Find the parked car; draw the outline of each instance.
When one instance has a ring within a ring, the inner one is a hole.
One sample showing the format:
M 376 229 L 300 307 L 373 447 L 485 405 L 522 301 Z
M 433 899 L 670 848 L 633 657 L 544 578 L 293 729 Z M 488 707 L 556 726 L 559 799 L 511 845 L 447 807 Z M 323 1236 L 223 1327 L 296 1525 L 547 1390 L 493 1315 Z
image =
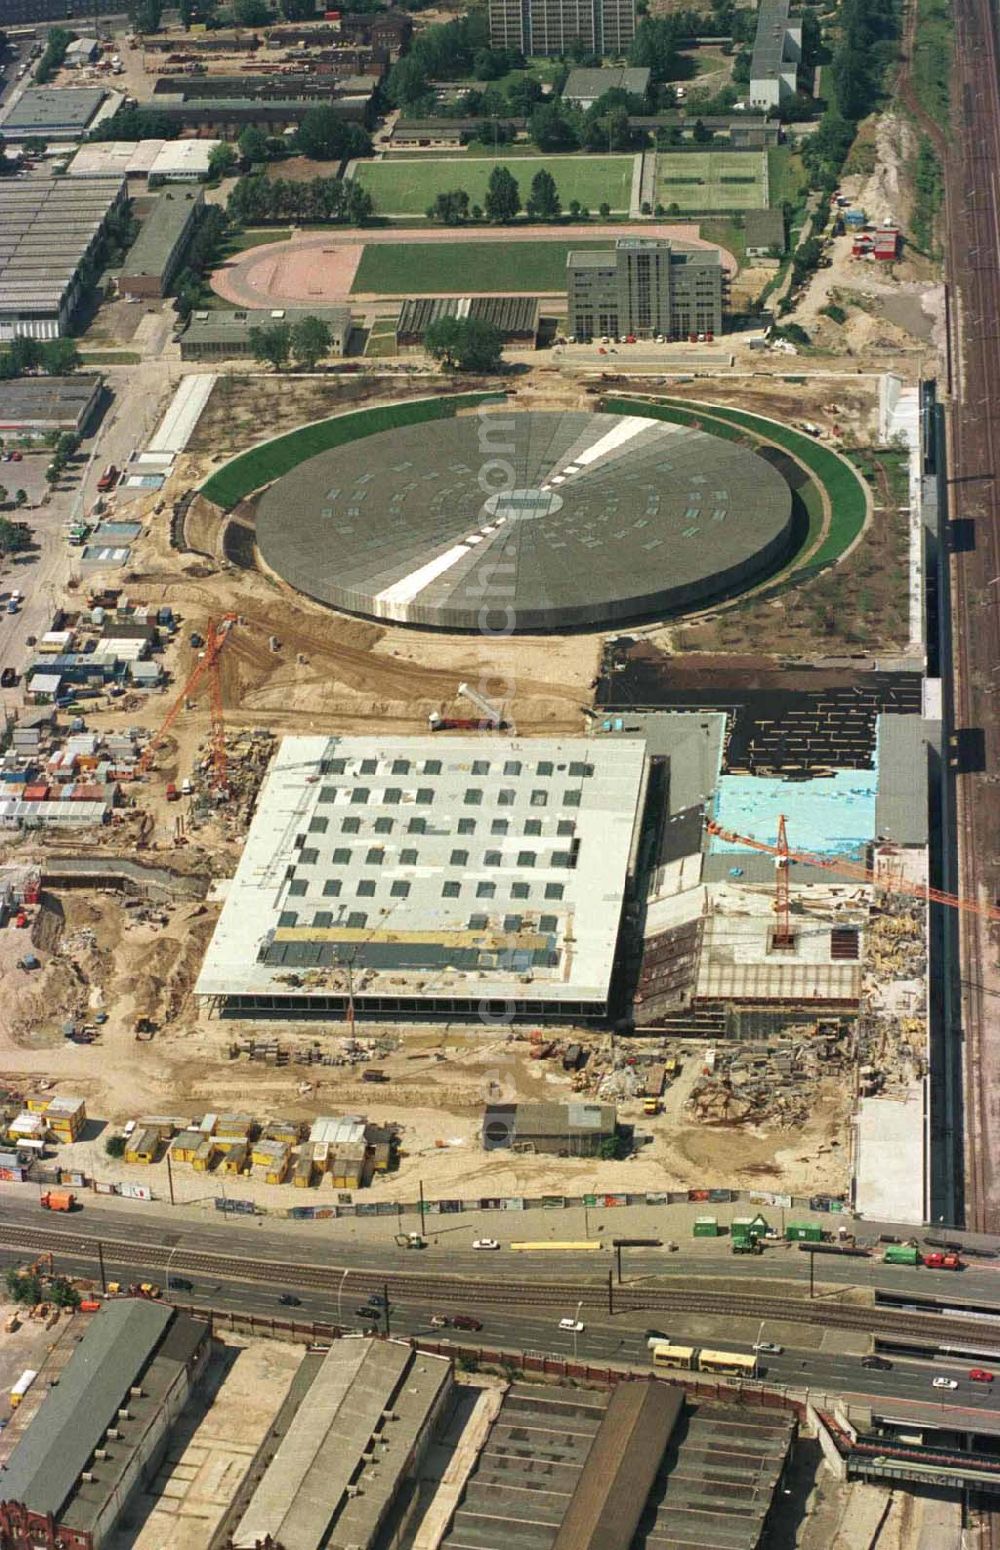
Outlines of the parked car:
M 472 1246 L 474 1250 L 500 1250 L 500 1244 L 497 1240 L 490 1238 L 481 1238 L 474 1241 Z
M 5 667 L 0 674 L 0 687 L 7 688 L 16 686 L 18 679 L 18 672 L 12 667 Z
M 782 1354 L 783 1350 L 783 1346 L 779 1344 L 770 1342 L 756 1342 L 753 1347 L 755 1352 L 774 1354 Z
M 279 1294 L 278 1301 L 281 1306 L 296 1307 L 301 1305 L 301 1298 L 289 1292 Z
M 670 1344 L 670 1337 L 668 1333 L 654 1328 L 647 1328 L 645 1332 L 645 1337 L 649 1345 L 665 1342 Z
M 585 1327 L 581 1321 L 567 1317 L 560 1320 L 558 1326 L 560 1330 L 578 1333 L 583 1332 Z
M 368 1305 L 362 1305 L 355 1308 L 355 1315 L 360 1318 L 377 1322 L 381 1316 L 381 1309 Z
M 464 1330 L 477 1331 L 481 1330 L 483 1326 L 480 1320 L 471 1315 L 459 1314 L 452 1317 L 452 1323 L 455 1328 Z
M 959 1387 L 957 1381 L 942 1376 L 933 1378 L 932 1386 L 936 1389 L 945 1390 L 955 1390 Z
M 190 1279 L 175 1275 L 170 1277 L 170 1283 L 171 1289 L 175 1290 L 192 1291 L 194 1288 L 194 1284 Z
M 862 1358 L 861 1364 L 863 1368 L 884 1371 L 892 1370 L 893 1363 L 888 1359 L 877 1355 L 867 1355 Z
M 971 1381 L 983 1383 L 992 1383 L 994 1380 L 994 1374 L 987 1370 L 979 1368 L 974 1368 L 969 1371 L 968 1377 Z

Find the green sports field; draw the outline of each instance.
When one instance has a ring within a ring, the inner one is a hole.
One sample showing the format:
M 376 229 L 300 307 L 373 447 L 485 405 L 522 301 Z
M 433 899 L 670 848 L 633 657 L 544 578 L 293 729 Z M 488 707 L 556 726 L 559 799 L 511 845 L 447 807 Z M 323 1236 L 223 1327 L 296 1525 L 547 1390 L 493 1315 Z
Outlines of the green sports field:
M 495 292 L 533 294 L 566 291 L 566 258 L 569 250 L 611 248 L 613 239 L 602 241 L 557 241 L 393 243 L 368 244 L 365 248 L 352 286 L 352 294 L 371 293 L 389 296 L 488 293 Z
M 371 193 L 379 216 L 423 216 L 439 192 L 465 190 L 472 204 L 484 204 L 489 175 L 495 165 L 508 165 L 519 185 L 522 205 L 526 204 L 533 175 L 544 168 L 552 173 L 565 211 L 573 198 L 594 212 L 606 201 L 614 214 L 623 214 L 629 211 L 635 157 L 630 155 L 579 155 L 556 157 L 512 157 L 506 163 L 502 154 L 497 158 L 453 156 L 418 160 L 363 162 L 356 166 L 354 178 Z
M 705 213 L 762 209 L 768 205 L 767 158 L 765 152 L 712 151 L 658 152 L 656 168 L 656 201 L 667 209 L 675 203 L 683 213 Z

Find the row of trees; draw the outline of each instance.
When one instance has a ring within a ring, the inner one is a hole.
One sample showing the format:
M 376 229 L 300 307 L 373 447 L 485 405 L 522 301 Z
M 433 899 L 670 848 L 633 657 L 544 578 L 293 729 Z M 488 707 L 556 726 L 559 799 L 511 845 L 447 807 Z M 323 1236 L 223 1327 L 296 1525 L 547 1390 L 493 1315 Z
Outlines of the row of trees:
M 472 204 L 465 189 L 439 193 L 426 213 L 429 219 L 451 226 L 484 220 L 497 224 L 510 224 L 523 210 L 529 219 L 544 222 L 556 222 L 566 213 L 571 219 L 588 218 L 591 212 L 576 199 L 571 200 L 564 213 L 555 179 L 547 169 L 541 169 L 533 176 L 527 201 L 522 205 L 520 186 L 508 167 L 500 164 L 491 170 L 483 206 Z M 612 211 L 607 203 L 602 203 L 599 212 L 605 220 Z
M 355 182 L 334 178 L 314 178 L 306 182 L 256 176 L 240 178 L 233 189 L 227 206 L 231 220 L 243 225 L 293 222 L 362 225 L 371 220 L 375 212 L 371 194 Z
M 838 38 L 828 74 L 834 85 L 833 99 L 828 104 L 815 133 L 806 139 L 803 146 L 803 158 L 814 186 L 828 193 L 836 186 L 841 168 L 853 141 L 859 120 L 877 106 L 886 72 L 898 52 L 899 15 L 895 0 L 843 0 L 839 15 Z
M 32 372 L 40 371 L 48 375 L 68 375 L 73 373 L 82 362 L 74 340 L 64 338 L 42 341 L 29 338 L 17 337 L 0 352 L 0 380 L 12 380 Z
M 221 261 L 228 230 L 228 222 L 225 214 L 217 205 L 203 207 L 199 223 L 188 249 L 185 266 L 175 282 L 177 312 L 181 318 L 186 318 L 202 302 L 207 273 Z
M 323 320 L 312 315 L 308 315 L 291 324 L 281 322 L 251 329 L 249 337 L 254 356 L 259 362 L 273 365 L 276 370 L 281 370 L 292 360 L 303 369 L 314 370 L 319 361 L 329 354 L 332 340 L 330 328 Z
M 46 84 L 61 66 L 70 43 L 77 37 L 76 33 L 63 27 L 56 26 L 49 30 L 46 46 L 34 73 L 34 81 L 40 85 Z
M 502 362 L 502 335 L 496 326 L 483 319 L 445 316 L 434 321 L 429 325 L 425 335 L 425 348 L 431 356 L 450 369 L 485 373 L 497 370 Z

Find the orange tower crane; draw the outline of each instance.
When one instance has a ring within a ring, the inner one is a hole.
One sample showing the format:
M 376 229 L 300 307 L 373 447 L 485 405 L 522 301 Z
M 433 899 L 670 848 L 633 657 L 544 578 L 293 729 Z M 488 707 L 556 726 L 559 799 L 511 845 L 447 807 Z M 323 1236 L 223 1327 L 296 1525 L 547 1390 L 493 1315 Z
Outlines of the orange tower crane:
M 788 847 L 785 816 L 779 818 L 778 842 L 773 844 L 729 830 L 714 821 L 707 822 L 708 832 L 726 841 L 777 857 L 776 893 L 777 939 L 782 931 L 789 929 L 789 867 L 792 862 L 837 873 L 855 879 L 860 883 L 888 891 L 901 893 L 1000 923 L 1000 907 L 982 903 L 897 876 L 889 879 L 860 864 L 839 860 L 834 860 L 811 853 L 792 850 Z
M 211 762 L 213 773 L 213 788 L 224 790 L 226 785 L 226 757 L 219 660 L 222 650 L 238 615 L 227 613 L 218 623 L 209 620 L 204 649 L 159 728 L 146 746 L 139 761 L 139 774 L 146 774 L 152 765 L 154 754 L 166 739 L 186 702 L 191 699 L 205 677 L 209 675 L 211 704 Z

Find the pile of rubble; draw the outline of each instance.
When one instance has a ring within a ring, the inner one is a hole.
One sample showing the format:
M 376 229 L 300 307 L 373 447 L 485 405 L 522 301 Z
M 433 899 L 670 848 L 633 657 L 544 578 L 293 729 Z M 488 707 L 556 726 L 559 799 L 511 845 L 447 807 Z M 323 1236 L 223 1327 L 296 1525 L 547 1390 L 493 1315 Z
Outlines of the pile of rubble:
M 690 1115 L 701 1123 L 721 1125 L 764 1124 L 792 1129 L 803 1126 L 811 1116 L 819 1081 L 849 1070 L 855 1056 L 852 1019 L 832 1018 L 789 1028 L 783 1037 L 764 1043 L 743 1042 L 706 1051 L 702 1070 L 684 1106 Z
M 922 900 L 885 895 L 882 908 L 872 913 L 866 937 L 859 1014 L 860 1091 L 862 1096 L 908 1090 L 927 1070 L 927 997 L 926 906 Z
M 317 1039 L 306 1045 L 288 1045 L 273 1037 L 261 1038 L 250 1037 L 234 1041 L 230 1046 L 230 1059 L 236 1059 L 241 1057 L 279 1067 L 291 1064 L 333 1066 L 341 1067 L 365 1064 L 375 1059 L 384 1059 L 399 1049 L 401 1041 L 398 1036 L 386 1034 L 370 1039 L 362 1039 L 339 1036 L 329 1044 L 321 1044 Z
M 192 773 L 192 813 L 190 827 L 195 829 L 221 812 L 228 834 L 241 834 L 248 826 L 254 810 L 259 790 L 274 753 L 277 741 L 273 734 L 263 729 L 254 729 L 226 735 L 226 777 L 228 796 L 221 798 L 212 786 L 214 770 L 209 747 L 203 744 Z

